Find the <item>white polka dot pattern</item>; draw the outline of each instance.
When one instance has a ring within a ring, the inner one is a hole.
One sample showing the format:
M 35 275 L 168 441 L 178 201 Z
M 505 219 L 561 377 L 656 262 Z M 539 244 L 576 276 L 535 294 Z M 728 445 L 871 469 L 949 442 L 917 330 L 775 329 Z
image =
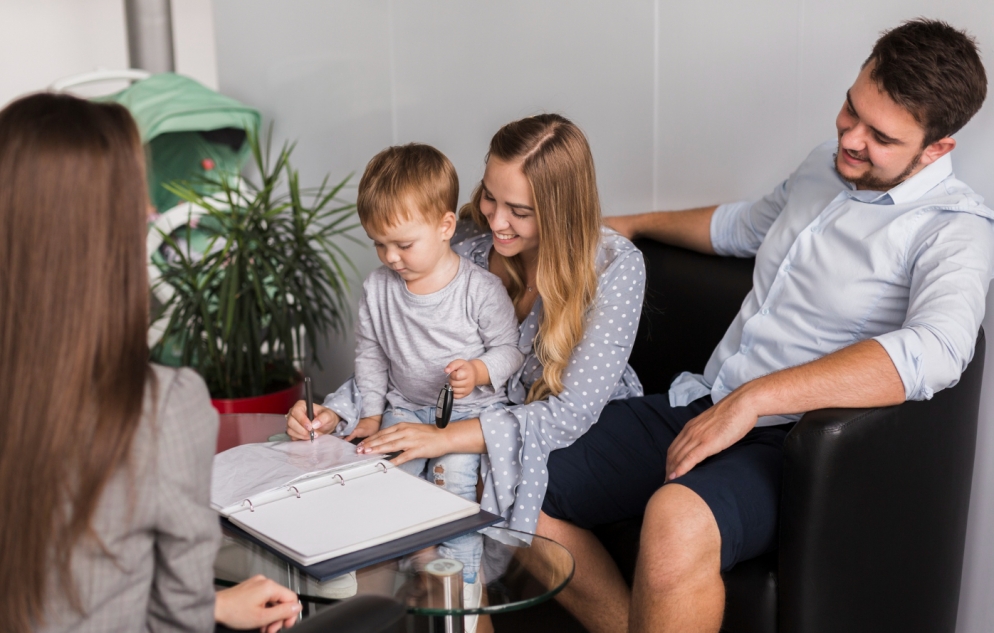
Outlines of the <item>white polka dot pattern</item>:
M 532 344 L 542 312 L 541 298 L 536 301 L 532 311 L 520 325 L 519 349 L 526 357 L 524 364 L 508 382 L 508 396 L 512 406 L 480 415 L 488 452 L 481 462 L 484 490 L 481 507 L 505 518 L 508 527 L 533 534 L 548 482 L 546 465 L 550 451 L 568 446 L 592 426 L 609 400 L 643 395 L 642 387 L 634 371 L 627 365 L 640 318 L 645 284 L 645 268 L 641 253 L 626 238 L 605 229 L 597 259 L 599 274 L 598 293 L 588 315 L 586 332 L 573 354 L 563 378 L 564 389 L 559 395 L 524 405 L 528 389 L 541 375 L 542 367 L 533 353 Z M 455 251 L 486 268 L 492 243 L 491 234 L 485 234 L 455 245 Z

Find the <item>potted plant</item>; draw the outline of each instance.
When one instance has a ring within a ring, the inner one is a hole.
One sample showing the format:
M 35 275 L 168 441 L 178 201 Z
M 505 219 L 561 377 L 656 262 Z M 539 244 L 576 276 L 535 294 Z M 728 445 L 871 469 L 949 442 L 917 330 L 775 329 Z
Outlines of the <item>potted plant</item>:
M 319 364 L 316 352 L 318 338 L 341 332 L 349 320 L 349 287 L 346 269 L 357 270 L 336 241 L 340 238 L 355 239 L 347 233 L 354 227 L 354 206 L 336 198 L 350 177 L 330 187 L 327 176 L 318 189 L 301 189 L 298 172 L 289 164 L 293 146 L 285 144 L 274 161 L 270 161 L 271 129 L 264 149 L 257 130 L 248 130 L 247 138 L 261 182 L 257 185 L 238 174 L 215 173 L 208 176 L 210 187 L 197 186 L 218 193 L 200 194 L 187 182 L 171 182 L 164 186 L 197 209 L 184 228 L 162 238 L 171 255 L 156 262 L 160 278 L 156 283 L 171 286 L 171 296 L 156 312 L 157 326 L 165 333 L 152 349 L 152 360 L 179 360 L 179 364 L 194 367 L 207 383 L 216 408 L 223 412 L 285 412 L 301 395 L 301 377 L 297 368 L 305 357 L 305 348 L 311 360 Z M 208 238 L 201 252 L 190 247 L 193 230 Z

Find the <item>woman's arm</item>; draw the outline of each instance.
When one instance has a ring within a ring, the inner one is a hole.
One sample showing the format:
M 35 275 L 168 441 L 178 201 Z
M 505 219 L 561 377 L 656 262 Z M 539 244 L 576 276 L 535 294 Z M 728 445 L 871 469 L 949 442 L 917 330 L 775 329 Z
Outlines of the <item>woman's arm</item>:
M 481 423 L 478 418 L 452 422 L 444 429 L 440 429 L 435 426 L 416 423 L 402 423 L 382 430 L 361 442 L 357 447 L 357 452 L 362 453 L 381 454 L 404 451 L 391 461 L 395 464 L 399 465 L 416 458 L 431 458 L 453 453 L 485 453 L 487 449 L 483 436 Z

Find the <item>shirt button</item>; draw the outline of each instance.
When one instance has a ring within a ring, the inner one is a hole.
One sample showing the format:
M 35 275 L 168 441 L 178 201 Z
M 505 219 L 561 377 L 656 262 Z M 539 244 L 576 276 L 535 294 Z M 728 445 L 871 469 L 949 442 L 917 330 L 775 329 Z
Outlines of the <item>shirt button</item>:
M 784 268 L 784 272 L 790 272 L 792 268 L 793 267 L 789 264 L 787 264 Z
M 762 315 L 768 315 L 769 311 L 769 309 L 768 308 L 764 308 L 761 312 Z

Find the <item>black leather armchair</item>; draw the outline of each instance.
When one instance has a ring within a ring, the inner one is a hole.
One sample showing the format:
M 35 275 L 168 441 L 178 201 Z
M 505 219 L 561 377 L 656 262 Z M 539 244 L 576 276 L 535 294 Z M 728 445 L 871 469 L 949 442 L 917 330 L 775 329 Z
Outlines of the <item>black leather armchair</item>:
M 904 631 L 954 632 L 955 628 L 974 455 L 985 341 L 981 330 L 973 360 L 956 386 L 938 393 L 932 400 L 876 409 L 821 410 L 805 415 L 786 438 L 779 552 L 741 563 L 725 574 L 726 608 L 723 630 L 729 633 L 816 633 Z M 631 361 L 648 393 L 665 392 L 675 373 L 684 370 L 701 371 L 751 287 L 753 260 L 707 256 L 645 240 L 638 241 L 648 268 L 646 304 Z M 630 581 L 634 570 L 641 521 L 629 521 L 598 529 L 597 533 Z

